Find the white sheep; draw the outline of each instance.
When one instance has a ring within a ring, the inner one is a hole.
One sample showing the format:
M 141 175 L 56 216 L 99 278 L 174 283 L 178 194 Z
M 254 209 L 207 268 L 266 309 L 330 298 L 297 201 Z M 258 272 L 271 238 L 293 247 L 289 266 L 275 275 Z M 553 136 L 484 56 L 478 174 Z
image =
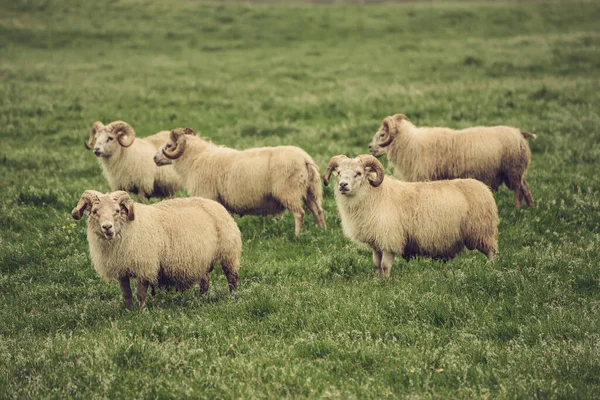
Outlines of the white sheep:
M 358 243 L 367 244 L 372 249 L 375 268 L 380 276 L 389 276 L 395 255 L 402 255 L 407 261 L 413 256 L 424 256 L 441 259 L 451 259 L 466 247 L 471 250 L 478 249 L 492 261 L 497 252 L 498 224 L 497 208 L 491 190 L 481 182 L 473 179 L 464 179 L 410 183 L 388 178 L 384 180 L 383 165 L 372 155 L 361 155 L 353 159 L 339 155 L 332 157 L 324 175 L 324 184 L 328 185 L 332 172 L 336 171 L 337 181 L 335 196 L 345 235 Z
M 515 206 L 520 208 L 524 196 L 527 206 L 532 207 L 534 202 L 524 175 L 532 157 L 526 138 L 537 136 L 527 132 L 522 132 L 518 129 L 505 126 L 483 127 L 474 127 L 460 130 L 438 127 L 415 127 L 404 114 L 396 114 L 385 119 L 369 146 L 369 151 L 377 158 L 387 152 L 388 159 L 395 167 L 397 174 L 404 180 L 411 182 L 463 178 L 474 178 L 486 184 L 495 192 L 503 182 L 515 193 Z
M 230 211 L 238 214 L 271 215 L 280 213 L 287 209 L 292 212 L 295 218 L 295 235 L 300 235 L 302 229 L 304 217 L 303 201 L 315 217 L 317 224 L 325 230 L 325 222 L 321 206 L 322 192 L 318 168 L 310 156 L 299 147 L 285 146 L 254 148 L 241 151 L 216 145 L 197 136 L 196 132 L 190 128 L 179 128 L 172 131 L 169 140 L 156 154 L 154 158 L 157 165 L 172 164 L 181 178 L 182 184 L 191 195 L 203 197 L 218 201 Z
M 130 125 L 122 121 L 115 121 L 105 126 L 98 121 L 93 124 L 89 138 L 85 145 L 89 149 L 94 149 L 94 153 L 98 158 L 106 178 L 112 190 L 124 190 L 136 193 L 140 202 L 149 196 L 168 197 L 174 195 L 180 188 L 179 178 L 173 168 L 157 168 L 153 161 L 154 154 L 168 139 L 170 131 L 162 131 L 154 135 L 144 138 L 135 138 L 135 132 Z
M 89 213 L 87 235 L 92 262 L 97 273 L 104 279 L 120 281 L 124 304 L 127 309 L 132 308 L 132 296 L 129 277 L 137 277 L 137 297 L 140 309 L 144 309 L 148 285 L 173 286 L 183 290 L 199 283 L 201 295 L 207 292 L 209 287 L 209 274 L 216 263 L 220 263 L 228 282 L 230 291 L 237 289 L 239 265 L 242 245 L 240 232 L 232 216 L 219 204 L 211 200 L 199 198 L 184 198 L 167 200 L 150 205 L 134 203 L 127 192 L 121 191 L 105 194 L 92 190 L 85 190 L 71 216 L 78 221 L 85 212 Z

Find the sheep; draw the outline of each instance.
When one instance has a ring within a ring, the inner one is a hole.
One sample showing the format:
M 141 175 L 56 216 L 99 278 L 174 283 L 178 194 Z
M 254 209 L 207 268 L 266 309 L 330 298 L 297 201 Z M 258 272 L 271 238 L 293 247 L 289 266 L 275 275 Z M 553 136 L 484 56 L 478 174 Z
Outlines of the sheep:
M 150 205 L 134 203 L 127 191 L 119 191 L 103 194 L 94 190 L 85 190 L 77 205 L 72 211 L 72 218 L 80 220 L 85 211 L 88 215 L 87 238 L 93 266 L 97 273 L 106 280 L 119 280 L 125 308 L 132 309 L 132 295 L 129 277 L 137 278 L 137 297 L 140 309 L 146 308 L 146 294 L 149 285 L 166 287 L 173 286 L 184 291 L 199 282 L 201 296 L 209 290 L 209 274 L 216 263 L 220 263 L 232 293 L 237 288 L 239 267 L 242 244 L 240 231 L 231 215 L 219 204 L 211 200 L 199 198 L 183 198 L 166 200 Z
M 172 196 L 180 189 L 179 178 L 172 167 L 160 169 L 153 163 L 153 156 L 157 149 L 165 143 L 169 137 L 170 131 L 162 131 L 149 137 L 136 139 L 134 129 L 124 121 L 115 121 L 105 126 L 98 120 L 93 125 L 89 138 L 85 145 L 87 149 L 93 149 L 102 167 L 104 175 L 109 183 L 111 190 L 124 190 L 136 193 L 140 202 L 149 196 L 168 197 Z
M 299 236 L 302 229 L 305 212 L 302 205 L 303 200 L 312 213 L 319 227 L 326 229 L 321 203 L 322 193 L 318 167 L 307 153 L 298 147 L 288 146 L 267 147 L 238 150 L 216 145 L 197 136 L 196 132 L 190 128 L 180 128 L 172 130 L 168 142 L 155 154 L 154 161 L 158 166 L 172 164 L 181 178 L 183 185 L 190 194 L 218 201 L 228 210 L 237 214 L 272 215 L 280 213 L 287 209 L 295 216 L 295 235 Z
M 339 155 L 331 158 L 324 175 L 324 185 L 328 185 L 332 172 L 336 171 L 337 179 L 335 197 L 341 219 L 344 234 L 355 242 L 369 245 L 372 250 L 375 269 L 379 276 L 388 277 L 395 255 L 400 255 L 407 261 L 414 256 L 423 256 L 445 260 L 453 258 L 466 247 L 470 250 L 477 249 L 493 261 L 497 253 L 498 223 L 497 207 L 491 190 L 483 183 L 473 179 L 461 179 L 441 181 L 408 183 L 389 178 L 384 180 L 384 170 L 380 162 L 371 155 L 361 155 L 353 159 Z
M 528 207 L 532 207 L 534 202 L 524 174 L 530 162 L 531 154 L 526 138 L 537 136 L 508 126 L 476 127 L 460 130 L 438 127 L 417 127 L 409 121 L 405 115 L 397 114 L 385 118 L 381 126 L 374 136 L 369 147 L 370 153 L 378 158 L 387 152 L 388 159 L 395 167 L 397 173 L 404 180 L 411 182 L 463 178 L 474 178 L 486 184 L 495 192 L 503 182 L 515 193 L 515 207 L 520 208 L 524 196 Z

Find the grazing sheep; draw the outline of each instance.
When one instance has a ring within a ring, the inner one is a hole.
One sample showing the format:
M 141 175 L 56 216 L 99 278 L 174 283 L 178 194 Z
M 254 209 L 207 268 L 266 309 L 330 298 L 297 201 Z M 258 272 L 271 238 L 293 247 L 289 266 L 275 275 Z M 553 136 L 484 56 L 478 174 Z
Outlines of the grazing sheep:
M 197 136 L 196 132 L 190 128 L 179 128 L 172 131 L 169 140 L 156 154 L 154 160 L 158 166 L 172 163 L 183 185 L 190 194 L 215 200 L 222 204 L 230 211 L 238 214 L 271 215 L 280 213 L 287 209 L 292 212 L 295 218 L 295 235 L 300 235 L 302 229 L 305 212 L 302 205 L 303 201 L 313 214 L 319 226 L 325 230 L 325 223 L 321 206 L 322 192 L 318 168 L 310 156 L 299 147 L 287 146 L 256 148 L 241 151 L 216 145 Z
M 78 221 L 86 210 L 88 214 L 87 238 L 94 268 L 101 277 L 108 280 L 119 280 L 125 307 L 129 310 L 132 306 L 132 296 L 129 277 L 137 277 L 137 298 L 141 309 L 145 308 L 146 293 L 149 285 L 174 286 L 183 290 L 199 283 L 201 295 L 207 292 L 209 287 L 209 274 L 216 263 L 220 263 L 228 282 L 230 291 L 236 290 L 242 243 L 240 231 L 230 214 L 219 204 L 211 200 L 199 198 L 186 198 L 166 200 L 152 205 L 135 204 L 127 192 L 121 191 L 105 194 L 92 190 L 85 190 L 71 216 Z
M 372 249 L 375 268 L 380 276 L 389 276 L 395 255 L 402 255 L 407 261 L 413 256 L 425 256 L 440 259 L 451 259 L 466 247 L 471 250 L 476 248 L 492 260 L 497 252 L 498 223 L 497 208 L 491 191 L 485 184 L 473 179 L 463 179 L 429 182 L 408 183 L 389 178 L 384 180 L 383 165 L 372 155 L 361 155 L 353 159 L 339 155 L 332 157 L 324 175 L 324 184 L 328 185 L 332 172 L 336 171 L 337 181 L 335 195 L 345 235 L 356 242 L 369 245 Z
M 93 124 L 89 138 L 85 145 L 87 149 L 94 149 L 94 153 L 98 158 L 102 166 L 103 172 L 112 190 L 124 190 L 136 193 L 140 202 L 149 196 L 166 197 L 174 195 L 180 188 L 179 178 L 172 167 L 162 169 L 157 167 L 153 161 L 154 152 L 168 140 L 169 131 L 163 131 L 149 137 L 136 139 L 134 130 L 130 125 L 122 121 L 115 121 L 105 126 L 98 121 Z
M 460 130 L 438 127 L 416 127 L 402 113 L 385 118 L 368 149 L 376 158 L 387 152 L 388 158 L 402 179 L 411 182 L 463 178 L 473 178 L 483 182 L 495 191 L 504 182 L 516 195 L 515 203 L 517 208 L 521 207 L 523 197 L 530 208 L 534 203 L 529 187 L 524 177 L 525 172 L 530 162 L 531 154 L 526 138 L 537 136 L 508 126 L 476 127 Z

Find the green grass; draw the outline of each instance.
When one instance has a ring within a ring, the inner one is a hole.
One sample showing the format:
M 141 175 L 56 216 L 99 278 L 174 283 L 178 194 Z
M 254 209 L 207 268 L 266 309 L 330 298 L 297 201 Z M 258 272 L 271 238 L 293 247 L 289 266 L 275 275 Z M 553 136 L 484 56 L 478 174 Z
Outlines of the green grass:
M 0 354 L 0 398 L 181 397 L 232 398 L 325 397 L 348 398 L 416 397 L 585 398 L 600 397 L 600 23 L 599 3 L 430 3 L 367 5 L 259 4 L 211 4 L 187 1 L 142 1 L 82 2 L 71 0 L 0 1 Z M 83 223 L 70 220 L 70 213 L 84 189 L 110 190 L 93 155 L 82 146 L 93 122 L 124 119 L 142 136 L 179 126 L 190 126 L 217 143 L 239 148 L 285 144 L 304 147 L 323 170 L 331 155 L 365 153 L 371 137 L 385 116 L 401 112 L 419 125 L 469 126 L 507 124 L 538 134 L 538 139 L 530 142 L 533 160 L 527 175 L 537 205 L 533 210 L 515 210 L 513 194 L 504 188 L 496 196 L 500 214 L 500 258 L 490 265 L 481 254 L 466 252 L 446 264 L 429 260 L 396 261 L 389 280 L 380 281 L 372 269 L 370 252 L 344 239 L 331 189 L 325 189 L 326 232 L 319 230 L 308 216 L 303 237 L 293 238 L 293 216 L 237 218 L 244 242 L 238 297 L 230 297 L 220 269 L 213 272 L 210 295 L 200 300 L 197 291 L 160 293 L 149 299 L 147 312 L 123 311 L 118 284 L 101 281 L 91 266 Z

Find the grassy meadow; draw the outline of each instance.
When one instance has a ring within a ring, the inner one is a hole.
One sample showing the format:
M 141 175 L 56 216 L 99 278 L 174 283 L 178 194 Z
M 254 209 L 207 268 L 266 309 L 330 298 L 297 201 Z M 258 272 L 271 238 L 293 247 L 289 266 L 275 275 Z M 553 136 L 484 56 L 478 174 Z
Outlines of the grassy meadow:
M 282 397 L 385 398 L 409 397 L 426 398 L 593 398 L 600 394 L 600 2 L 329 4 L 130 0 L 87 2 L 71 0 L 0 0 L 0 389 L 0 398 L 278 398 Z M 301 238 L 293 237 L 294 220 L 290 212 L 277 217 L 236 217 L 244 245 L 237 298 L 231 297 L 219 267 L 213 272 L 209 296 L 199 298 L 197 289 L 183 293 L 163 292 L 148 297 L 148 311 L 124 311 L 118 283 L 102 281 L 92 269 L 83 221 L 72 221 L 70 212 L 85 189 L 110 191 L 96 159 L 83 145 L 94 121 L 126 120 L 140 137 L 179 126 L 190 126 L 214 142 L 238 148 L 271 145 L 298 145 L 312 155 L 322 172 L 333 154 L 363 154 L 384 116 L 404 112 L 417 125 L 462 127 L 500 124 L 516 126 L 539 136 L 531 141 L 532 163 L 526 175 L 536 203 L 535 208 L 515 210 L 513 193 L 504 188 L 496 194 L 500 217 L 500 255 L 493 264 L 478 252 L 466 252 L 446 263 L 421 258 L 407 263 L 397 257 L 389 280 L 379 280 L 373 271 L 370 251 L 344 238 L 331 187 L 325 190 L 324 206 L 328 231 L 319 230 L 309 214 Z

